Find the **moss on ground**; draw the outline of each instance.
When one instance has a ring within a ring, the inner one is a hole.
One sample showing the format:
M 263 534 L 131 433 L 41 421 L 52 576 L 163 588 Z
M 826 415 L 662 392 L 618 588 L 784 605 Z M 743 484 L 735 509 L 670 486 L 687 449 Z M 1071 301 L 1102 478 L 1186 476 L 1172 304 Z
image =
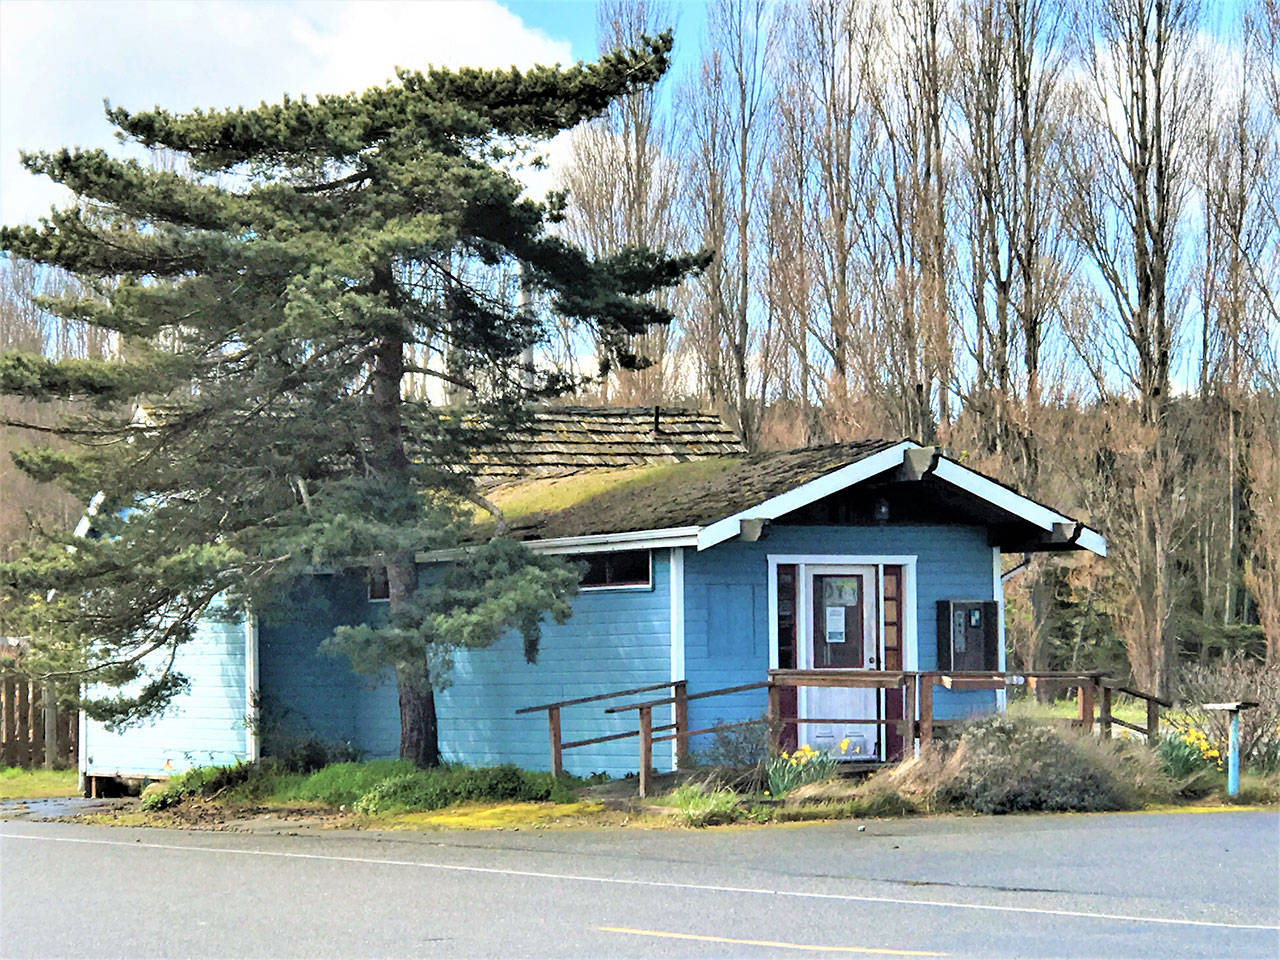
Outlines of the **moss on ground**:
M 598 825 L 596 817 L 606 811 L 604 804 L 579 801 L 565 804 L 542 803 L 466 804 L 442 810 L 405 813 L 369 818 L 368 825 L 372 827 L 399 829 L 483 829 L 580 825 Z

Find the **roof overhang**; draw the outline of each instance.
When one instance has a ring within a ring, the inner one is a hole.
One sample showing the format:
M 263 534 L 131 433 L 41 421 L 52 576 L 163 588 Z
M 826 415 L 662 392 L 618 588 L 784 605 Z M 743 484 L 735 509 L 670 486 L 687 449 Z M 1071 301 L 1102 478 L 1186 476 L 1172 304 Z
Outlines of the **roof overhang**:
M 939 457 L 932 476 L 948 482 L 1045 531 L 1045 548 L 1069 549 L 1073 547 L 1084 549 L 1104 558 L 1107 554 L 1106 540 L 1099 532 L 1072 518 L 1066 516 L 1024 496 L 946 457 Z
M 913 480 L 928 476 L 947 482 L 1044 532 L 1043 550 L 1086 549 L 1100 556 L 1107 556 L 1107 546 L 1104 536 L 1082 523 L 1028 498 L 938 453 L 935 449 L 908 441 L 893 446 L 700 529 L 698 535 L 698 550 L 704 550 L 742 534 L 744 523 L 775 519 L 876 476 L 897 470 Z
M 648 549 L 697 546 L 699 526 L 684 527 L 577 536 L 526 541 L 527 546 L 536 552 L 544 554 L 573 554 L 606 552 L 630 549 Z M 416 562 L 437 562 L 455 559 L 469 548 L 462 547 L 450 549 L 417 553 Z
M 1085 524 L 1026 497 L 928 447 L 905 440 L 736 513 L 704 525 L 598 534 L 527 541 L 529 547 L 539 553 L 556 554 L 600 552 L 634 549 L 693 547 L 701 551 L 736 538 L 756 539 L 764 522 L 772 521 L 873 478 L 888 475 L 907 480 L 920 480 L 929 477 L 949 484 L 1040 531 L 1038 536 L 1026 545 L 1027 550 L 1057 551 L 1083 549 L 1103 557 L 1107 555 L 1106 538 Z M 457 555 L 457 551 L 435 551 L 417 555 L 420 562 L 446 560 Z

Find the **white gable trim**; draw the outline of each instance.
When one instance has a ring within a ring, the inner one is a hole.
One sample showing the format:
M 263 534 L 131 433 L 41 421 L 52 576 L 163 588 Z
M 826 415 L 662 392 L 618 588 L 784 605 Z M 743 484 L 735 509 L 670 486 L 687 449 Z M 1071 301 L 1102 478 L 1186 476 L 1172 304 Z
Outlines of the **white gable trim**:
M 1033 501 L 943 456 L 938 461 L 932 475 L 944 480 L 1046 531 L 1053 531 L 1055 524 L 1075 524 L 1077 521 Z M 1104 558 L 1107 554 L 1107 544 L 1101 534 L 1081 524 L 1075 543 Z
M 697 540 L 697 549 L 701 551 L 738 536 L 742 530 L 742 521 L 759 519 L 772 520 L 801 508 L 818 500 L 901 465 L 907 450 L 919 447 L 914 442 L 903 441 L 883 451 L 850 464 L 700 529 Z

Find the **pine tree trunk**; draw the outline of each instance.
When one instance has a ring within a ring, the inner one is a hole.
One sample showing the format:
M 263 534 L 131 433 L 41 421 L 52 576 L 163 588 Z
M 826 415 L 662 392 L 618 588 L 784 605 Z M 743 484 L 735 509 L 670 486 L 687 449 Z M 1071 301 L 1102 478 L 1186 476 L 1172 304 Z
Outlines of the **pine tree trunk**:
M 371 449 L 370 460 L 373 467 L 393 489 L 398 488 L 407 494 L 401 503 L 409 501 L 412 484 L 410 461 L 405 448 L 402 414 L 401 384 L 404 376 L 404 339 L 391 334 L 383 338 L 376 354 L 372 383 L 373 408 L 370 426 Z M 440 761 L 436 709 L 429 673 L 424 663 L 400 663 L 396 669 L 401 725 L 400 756 L 420 767 L 438 766 Z M 387 556 L 388 612 L 391 619 L 410 602 L 417 587 L 417 572 L 413 550 L 408 550 Z M 374 271 L 379 285 L 388 292 L 394 288 L 390 270 Z
M 420 768 L 437 767 L 440 763 L 437 716 L 435 708 L 434 693 L 424 670 L 397 669 L 397 676 L 400 716 L 400 757 L 413 763 Z

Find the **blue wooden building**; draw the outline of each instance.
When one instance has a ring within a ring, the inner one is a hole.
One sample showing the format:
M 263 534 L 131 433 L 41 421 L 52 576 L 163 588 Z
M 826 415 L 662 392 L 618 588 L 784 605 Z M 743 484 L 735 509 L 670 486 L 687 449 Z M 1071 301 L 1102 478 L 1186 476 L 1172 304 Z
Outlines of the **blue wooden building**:
M 962 465 L 938 450 L 909 441 L 868 441 L 750 456 L 714 416 L 676 411 L 558 408 L 542 412 L 530 434 L 486 455 L 477 467 L 488 498 L 505 512 L 511 532 L 538 550 L 580 559 L 584 578 L 567 624 L 545 626 L 537 663 L 526 664 L 519 636 L 508 636 L 489 649 L 458 653 L 450 685 L 437 695 L 442 752 L 450 759 L 471 764 L 511 763 L 544 770 L 549 763 L 546 715 L 516 713 L 522 707 L 685 679 L 689 693 L 762 681 L 771 668 L 867 670 L 1004 669 L 1002 555 L 1083 549 L 1105 556 L 1105 541 L 1095 530 Z M 82 719 L 80 768 L 87 776 L 160 777 L 200 764 L 250 760 L 272 751 L 274 738 L 306 736 L 350 744 L 370 756 L 396 755 L 400 724 L 394 680 L 356 676 L 345 660 L 321 655 L 316 647 L 335 625 L 379 616 L 379 578 L 362 571 L 314 575 L 297 589 L 317 592 L 327 603 L 297 605 L 303 613 L 210 620 L 177 655 L 177 667 L 192 684 L 161 716 L 117 733 Z M 897 706 L 876 690 L 803 688 L 786 704 L 791 716 L 894 718 Z M 856 755 L 883 758 L 899 748 L 886 726 L 818 723 L 799 726 L 797 737 L 821 750 L 848 738 Z M 762 716 L 766 694 L 754 690 L 689 703 L 689 730 Z M 636 740 L 618 739 L 565 752 L 565 768 L 575 773 L 636 771 Z M 587 740 L 635 728 L 635 714 L 606 714 L 599 703 L 563 710 L 563 740 Z M 996 691 L 940 691 L 934 708 L 939 719 L 1000 708 Z M 674 742 L 654 755 L 659 770 L 674 764 Z M 425 577 L 447 557 L 419 555 Z

